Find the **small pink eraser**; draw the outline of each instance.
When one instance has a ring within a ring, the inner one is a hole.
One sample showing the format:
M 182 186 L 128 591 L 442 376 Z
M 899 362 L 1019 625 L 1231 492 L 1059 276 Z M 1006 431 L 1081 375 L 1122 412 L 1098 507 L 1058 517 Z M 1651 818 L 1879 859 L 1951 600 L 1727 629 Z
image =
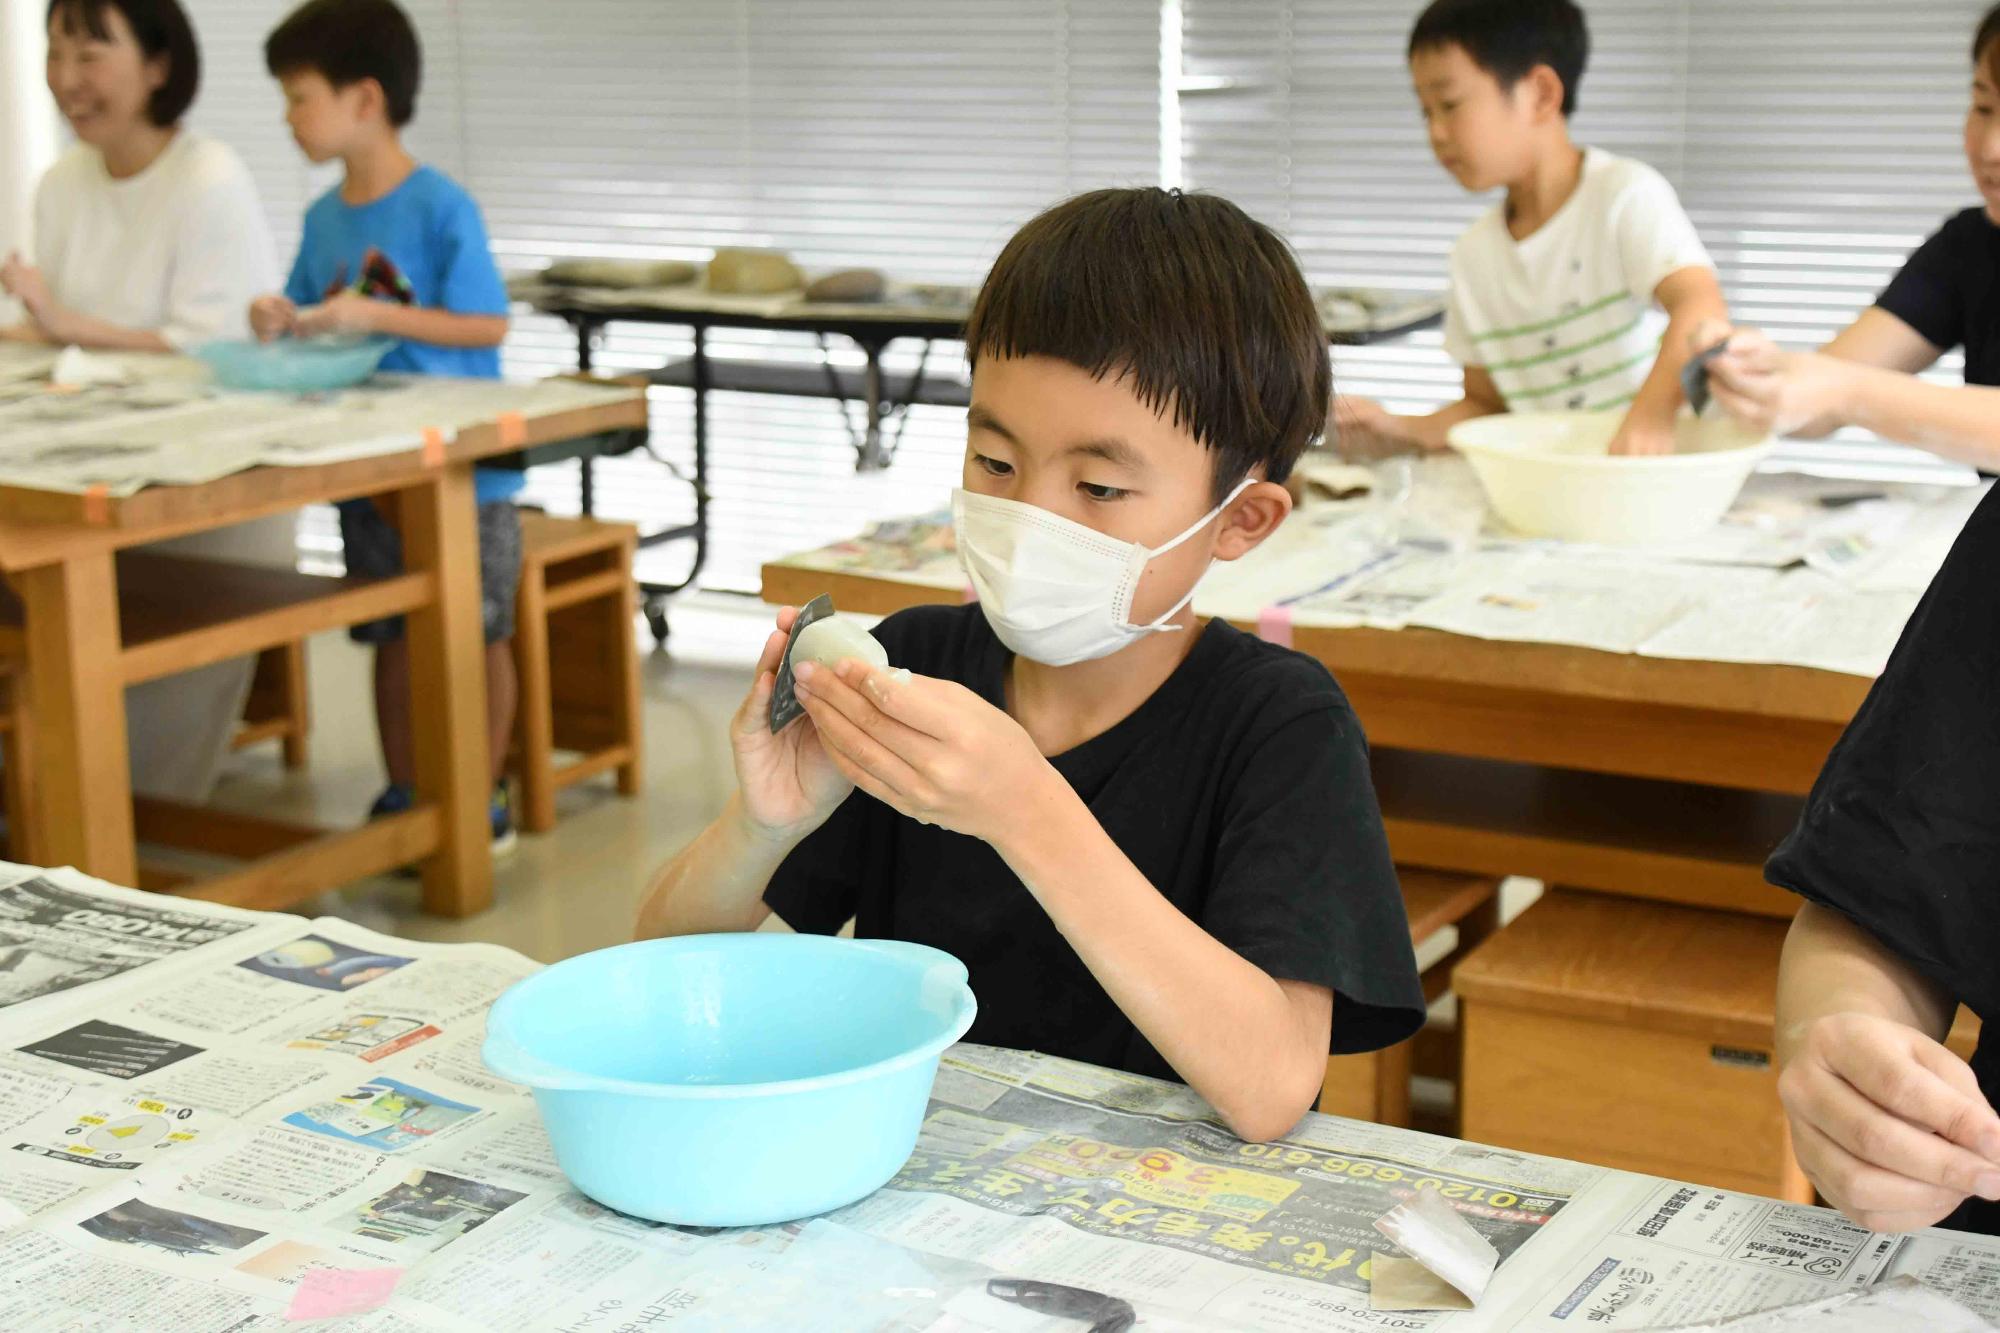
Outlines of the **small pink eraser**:
M 311 1269 L 301 1278 L 285 1315 L 288 1320 L 313 1320 L 364 1314 L 378 1309 L 389 1300 L 405 1271 L 401 1266 L 370 1269 Z
M 1267 606 L 1260 612 L 1258 622 L 1258 636 L 1264 640 L 1280 647 L 1291 648 L 1293 644 L 1293 618 L 1291 609 L 1286 606 Z

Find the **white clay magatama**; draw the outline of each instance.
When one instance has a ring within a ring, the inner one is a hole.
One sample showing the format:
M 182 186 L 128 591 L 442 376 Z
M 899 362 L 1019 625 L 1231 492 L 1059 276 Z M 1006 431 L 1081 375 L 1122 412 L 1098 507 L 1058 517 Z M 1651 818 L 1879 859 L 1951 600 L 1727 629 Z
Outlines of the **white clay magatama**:
M 809 661 L 833 670 L 844 660 L 859 659 L 875 669 L 888 668 L 889 662 L 887 652 L 878 640 L 855 622 L 836 614 L 817 620 L 799 632 L 791 651 L 795 670 L 798 662 Z

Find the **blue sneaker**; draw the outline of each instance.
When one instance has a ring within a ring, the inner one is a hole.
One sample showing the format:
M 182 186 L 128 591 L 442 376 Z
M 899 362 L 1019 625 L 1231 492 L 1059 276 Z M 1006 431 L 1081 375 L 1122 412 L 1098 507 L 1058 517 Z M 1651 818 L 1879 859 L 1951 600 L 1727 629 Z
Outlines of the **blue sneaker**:
M 489 807 L 492 836 L 491 850 L 494 857 L 502 857 L 513 852 L 517 844 L 517 837 L 511 817 L 511 797 L 507 783 L 504 779 L 494 788 Z
M 507 786 L 504 781 L 494 789 L 489 806 L 492 854 L 497 858 L 515 851 L 517 839 L 511 815 L 511 799 Z M 404 813 L 414 807 L 414 794 L 411 788 L 402 784 L 390 783 L 371 805 L 368 818 L 372 820 Z
M 370 807 L 368 818 L 372 820 L 408 812 L 414 805 L 414 795 L 412 789 L 405 785 L 391 782 L 378 796 Z

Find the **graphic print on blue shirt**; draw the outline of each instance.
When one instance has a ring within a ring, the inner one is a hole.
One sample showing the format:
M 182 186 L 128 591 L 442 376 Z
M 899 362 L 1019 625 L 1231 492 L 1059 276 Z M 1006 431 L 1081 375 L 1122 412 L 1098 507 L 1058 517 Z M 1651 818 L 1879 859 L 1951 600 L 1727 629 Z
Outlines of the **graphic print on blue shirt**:
M 504 283 L 493 259 L 480 209 L 471 195 L 442 172 L 422 165 L 385 197 L 359 206 L 344 203 L 337 186 L 315 201 L 304 218 L 300 247 L 284 292 L 298 306 L 318 304 L 331 293 L 366 281 L 383 298 L 463 315 L 507 315 L 509 307 Z M 381 362 L 383 371 L 472 378 L 499 378 L 499 349 L 449 347 L 404 340 Z M 481 468 L 478 479 L 478 500 L 488 502 L 517 494 L 526 480 L 522 473 Z M 401 279 L 384 290 L 388 273 Z

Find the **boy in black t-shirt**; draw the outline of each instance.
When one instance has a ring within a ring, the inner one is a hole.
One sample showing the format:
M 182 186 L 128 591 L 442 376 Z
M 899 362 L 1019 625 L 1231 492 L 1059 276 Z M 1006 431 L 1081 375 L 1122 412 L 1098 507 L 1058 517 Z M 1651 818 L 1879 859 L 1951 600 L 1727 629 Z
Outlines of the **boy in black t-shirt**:
M 1313 1105 L 1329 1054 L 1394 1044 L 1422 1024 L 1423 999 L 1358 723 L 1334 680 L 1317 662 L 1191 614 L 1193 588 L 1214 559 L 1236 560 L 1270 536 L 1291 510 L 1282 482 L 1324 422 L 1331 387 L 1327 350 L 1312 298 L 1285 244 L 1223 199 L 1139 188 L 1070 199 L 1031 222 L 1007 245 L 982 290 L 965 334 L 973 381 L 964 482 L 953 503 L 960 554 L 980 603 L 892 615 L 876 632 L 899 671 L 797 667 L 798 693 L 811 719 L 770 736 L 765 713 L 794 612 L 782 611 L 731 735 L 740 787 L 725 813 L 661 872 L 639 917 L 642 936 L 756 928 L 774 911 L 797 929 L 905 939 L 945 948 L 967 963 L 981 1012 L 968 1038 L 1186 1080 L 1247 1140 L 1281 1136 Z

